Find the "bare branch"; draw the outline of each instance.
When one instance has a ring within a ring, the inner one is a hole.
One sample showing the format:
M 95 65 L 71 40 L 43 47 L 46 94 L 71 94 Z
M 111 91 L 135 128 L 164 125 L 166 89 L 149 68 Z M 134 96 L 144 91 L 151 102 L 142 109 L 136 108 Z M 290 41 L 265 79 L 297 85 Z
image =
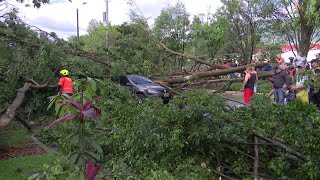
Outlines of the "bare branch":
M 0 72 L 0 76 L 6 76 L 12 69 L 11 68 L 9 69 L 5 72 L 1 73 L 3 72 Z
M 255 132 L 253 132 L 254 135 L 259 138 L 265 141 L 275 144 L 276 146 L 281 148 L 285 150 L 289 153 L 304 161 L 305 163 L 307 160 L 307 158 L 303 155 L 298 152 L 297 152 L 282 144 L 274 141 L 275 140 L 269 139 L 271 138 L 264 137 Z
M 211 171 L 227 179 L 232 180 L 237 180 L 235 179 L 223 174 L 213 170 Z
M 177 55 L 179 56 L 188 58 L 200 63 L 208 65 L 211 67 L 217 68 L 220 69 L 227 69 L 227 67 L 219 65 L 213 64 L 208 61 L 203 60 L 193 56 L 189 56 L 178 52 L 176 52 L 166 47 L 163 43 L 159 43 L 163 48 L 163 49 L 171 54 Z
M 254 144 L 255 142 L 254 149 L 255 154 L 254 163 L 254 180 L 258 180 L 258 176 L 259 177 L 258 175 L 259 161 L 259 157 L 258 144 L 257 146 L 258 142 L 258 139 L 255 135 L 254 137 Z
M 233 151 L 244 155 L 254 160 L 256 158 L 244 152 L 234 148 L 235 147 L 231 147 L 227 145 L 221 145 L 228 148 Z

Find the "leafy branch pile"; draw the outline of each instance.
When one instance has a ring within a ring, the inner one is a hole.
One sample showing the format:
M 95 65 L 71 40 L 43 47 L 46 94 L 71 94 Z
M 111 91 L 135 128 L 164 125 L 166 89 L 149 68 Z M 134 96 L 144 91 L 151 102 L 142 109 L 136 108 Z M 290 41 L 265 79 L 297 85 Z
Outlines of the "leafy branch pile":
M 107 163 L 119 172 L 130 172 L 142 175 L 149 176 L 151 171 L 157 171 L 161 174 L 165 172 L 178 179 L 208 179 L 212 177 L 218 177 L 222 174 L 237 179 L 253 177 L 254 151 L 254 136 L 258 137 L 259 163 L 258 175 L 267 179 L 274 177 L 283 178 L 306 178 L 314 179 L 318 178 L 319 156 L 316 144 L 319 144 L 319 115 L 314 106 L 297 102 L 284 106 L 276 106 L 272 104 L 265 97 L 258 97 L 254 102 L 251 109 L 243 108 L 230 112 L 223 111 L 224 101 L 213 95 L 202 92 L 196 92 L 185 95 L 182 99 L 176 99 L 168 106 L 163 106 L 158 102 L 151 101 L 147 104 L 139 107 L 125 106 L 118 107 L 109 114 L 110 121 L 107 125 L 115 130 L 107 139 L 99 141 L 105 143 L 104 150 L 108 159 Z
M 277 178 L 284 179 L 317 179 L 319 175 L 319 138 L 319 130 L 320 121 L 319 114 L 314 106 L 297 101 L 285 106 L 272 105 L 267 97 L 257 96 L 250 108 L 240 108 L 230 112 L 224 109 L 224 100 L 218 96 L 201 91 L 184 94 L 181 98 L 176 98 L 166 106 L 158 99 L 147 99 L 144 105 L 138 106 L 131 94 L 112 82 L 105 82 L 100 89 L 100 93 L 108 100 L 99 102 L 103 112 L 100 120 L 95 124 L 97 129 L 105 135 L 96 136 L 97 142 L 101 145 L 104 158 L 96 161 L 103 167 L 100 177 L 125 177 L 129 176 L 135 179 L 153 178 L 158 179 L 213 179 L 220 177 L 238 179 L 251 179 L 255 176 L 267 179 Z M 53 128 L 60 132 L 61 137 L 65 137 L 64 132 L 57 128 Z M 48 135 L 41 138 L 50 138 Z M 254 152 L 256 147 L 259 152 Z

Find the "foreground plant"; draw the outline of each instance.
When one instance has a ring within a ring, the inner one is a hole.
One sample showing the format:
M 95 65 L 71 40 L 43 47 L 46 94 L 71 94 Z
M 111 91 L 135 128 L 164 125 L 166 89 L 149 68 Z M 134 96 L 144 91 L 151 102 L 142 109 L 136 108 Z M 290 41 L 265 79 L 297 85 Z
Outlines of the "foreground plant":
M 76 165 L 79 167 L 78 175 L 80 179 L 84 179 L 86 162 L 92 158 L 99 160 L 101 157 L 94 152 L 89 149 L 91 146 L 96 151 L 102 155 L 102 150 L 99 144 L 92 138 L 88 128 L 86 129 L 86 121 L 88 119 L 95 121 L 101 116 L 101 109 L 97 107 L 92 105 L 93 102 L 101 98 L 100 96 L 89 100 L 82 104 L 83 98 L 83 94 L 81 94 L 80 103 L 74 100 L 70 99 L 65 99 L 60 102 L 62 103 L 69 103 L 75 108 L 76 112 L 70 112 L 61 117 L 50 124 L 45 128 L 49 129 L 60 123 L 68 121 L 76 118 L 78 127 L 76 131 L 67 137 L 67 140 L 69 140 L 69 154 L 65 157 L 69 162 L 71 166 Z M 91 176 L 89 178 L 87 175 L 87 179 L 92 179 L 96 175 L 100 168 L 95 168 L 91 159 L 87 165 L 88 169 L 86 174 Z M 71 151 L 74 149 L 79 149 L 76 151 Z

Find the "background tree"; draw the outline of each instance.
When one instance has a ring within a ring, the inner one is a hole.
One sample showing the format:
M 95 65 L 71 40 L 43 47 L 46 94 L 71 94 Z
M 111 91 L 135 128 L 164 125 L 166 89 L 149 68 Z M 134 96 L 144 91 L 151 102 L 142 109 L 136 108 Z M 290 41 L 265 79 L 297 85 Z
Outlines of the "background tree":
M 261 40 L 261 36 L 266 27 L 264 19 L 266 15 L 265 7 L 267 7 L 267 1 L 259 0 L 246 0 L 242 1 L 238 0 L 232 1 L 222 0 L 223 6 L 219 10 L 217 14 L 219 18 L 228 20 L 230 28 L 228 36 L 228 46 L 226 50 L 227 53 L 240 52 L 243 58 L 251 61 L 253 54 L 257 44 Z
M 213 59 L 217 53 L 218 53 L 225 48 L 227 36 L 228 28 L 229 27 L 226 20 L 222 19 L 215 19 L 211 18 L 207 20 L 210 20 L 206 22 L 201 17 L 201 15 L 199 15 L 194 17 L 191 27 L 191 44 L 192 50 L 194 55 L 199 56 L 205 56 L 206 58 Z
M 0 22 L 0 52 L 1 56 L 0 59 L 1 65 L 0 70 L 1 74 L 0 79 L 0 84 L 2 87 L 0 91 L 0 95 L 1 109 L 5 109 L 15 98 L 18 89 L 22 88 L 26 82 L 29 82 L 38 85 L 49 83 L 54 85 L 56 80 L 53 77 L 58 68 L 61 67 L 63 60 L 68 57 L 58 48 L 58 44 L 61 45 L 61 42 L 54 39 L 55 35 L 54 33 L 50 34 L 40 31 L 39 29 L 33 30 L 25 24 L 13 13 L 9 13 L 3 17 L 5 20 Z M 37 113 L 45 111 L 45 104 L 47 95 L 53 92 L 51 90 L 48 86 L 46 91 L 38 91 L 38 93 L 28 93 L 26 98 L 30 100 L 23 104 L 24 108 L 20 109 L 20 113 L 24 115 L 28 113 Z
M 297 1 L 291 0 L 285 0 L 283 1 L 272 1 L 272 15 L 270 19 L 273 21 L 272 26 L 273 33 L 277 34 L 279 36 L 285 35 L 289 44 L 293 45 L 299 52 L 306 56 L 310 48 L 310 42 L 316 43 L 320 41 L 320 35 L 319 37 L 320 29 L 320 16 L 319 12 L 320 8 L 320 1 L 314 0 L 301 0 Z
M 171 6 L 162 10 L 160 16 L 155 19 L 155 25 L 153 29 L 155 35 L 157 40 L 165 44 L 169 48 L 177 52 L 184 53 L 187 45 L 190 39 L 190 32 L 189 34 L 190 29 L 189 14 L 186 10 L 185 5 L 179 1 L 175 6 Z M 183 63 L 183 57 L 179 62 L 179 66 L 181 67 Z M 174 56 L 175 63 L 178 57 Z

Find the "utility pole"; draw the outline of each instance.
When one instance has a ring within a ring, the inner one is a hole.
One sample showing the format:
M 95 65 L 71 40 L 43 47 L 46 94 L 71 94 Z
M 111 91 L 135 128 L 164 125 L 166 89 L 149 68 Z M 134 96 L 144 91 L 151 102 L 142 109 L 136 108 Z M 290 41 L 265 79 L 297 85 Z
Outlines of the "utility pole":
M 108 6 L 109 8 L 109 2 L 112 0 L 105 0 L 106 6 L 106 12 L 103 13 L 103 17 L 104 23 L 105 23 L 107 27 L 106 34 L 106 47 L 109 48 L 109 35 L 108 31 L 109 23 L 109 13 L 108 8 L 109 10 Z
M 77 23 L 77 39 L 78 45 L 80 41 L 79 36 L 79 11 L 77 7 L 76 11 Z M 83 2 L 82 5 L 88 4 L 87 3 L 87 2 Z
M 80 41 L 79 38 L 79 21 L 78 8 L 76 10 L 77 24 L 77 39 L 78 45 Z

